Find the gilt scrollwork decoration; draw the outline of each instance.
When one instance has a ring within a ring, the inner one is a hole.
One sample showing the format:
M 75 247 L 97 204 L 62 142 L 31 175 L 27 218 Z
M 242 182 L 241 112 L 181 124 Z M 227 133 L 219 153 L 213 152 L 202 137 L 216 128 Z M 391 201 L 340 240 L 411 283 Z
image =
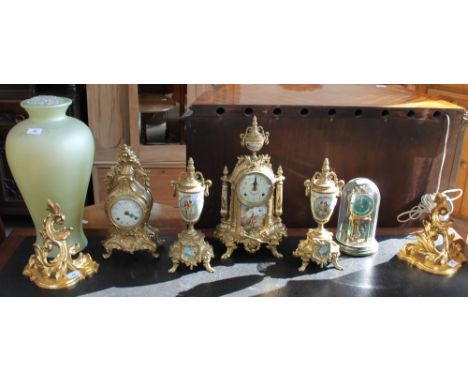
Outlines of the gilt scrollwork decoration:
M 23 271 L 23 275 L 27 277 L 39 287 L 47 289 L 61 289 L 70 287 L 89 276 L 97 272 L 99 264 L 93 261 L 91 257 L 88 253 L 81 253 L 77 254 L 79 250 L 79 243 L 70 245 L 66 241 L 74 228 L 70 227 L 55 228 L 64 224 L 66 218 L 61 212 L 59 204 L 48 200 L 47 207 L 48 214 L 43 222 L 43 229 L 40 234 L 44 244 L 33 244 L 34 251 Z

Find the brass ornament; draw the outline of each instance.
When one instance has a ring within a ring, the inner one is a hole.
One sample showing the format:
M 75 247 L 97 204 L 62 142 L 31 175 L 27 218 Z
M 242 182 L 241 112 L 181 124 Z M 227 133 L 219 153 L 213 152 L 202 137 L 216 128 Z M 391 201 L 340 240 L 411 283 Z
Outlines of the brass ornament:
M 306 269 L 308 265 L 311 261 L 316 263 L 322 268 L 331 263 L 336 269 L 341 270 L 343 269 L 338 262 L 340 254 L 339 246 L 333 241 L 333 234 L 325 229 L 324 226 L 329 220 L 337 203 L 337 199 L 341 194 L 344 184 L 344 180 L 339 180 L 335 173 L 330 170 L 328 157 L 323 162 L 321 171 L 315 173 L 311 179 L 304 182 L 306 197 L 309 197 L 313 217 L 318 225 L 315 229 L 310 229 L 307 234 L 306 239 L 301 240 L 297 248 L 293 253 L 294 256 L 301 258 L 302 264 L 298 270 L 302 272 Z
M 56 229 L 54 225 L 63 225 L 65 220 L 65 216 L 61 214 L 60 205 L 48 200 L 47 207 L 48 214 L 43 222 L 43 229 L 40 233 L 43 241 L 43 245 L 33 244 L 35 252 L 31 255 L 27 264 L 24 268 L 22 274 L 27 277 L 40 288 L 56 290 L 72 287 L 85 278 L 97 272 L 99 265 L 92 260 L 91 256 L 87 253 L 81 253 L 74 257 L 78 252 L 80 247 L 79 243 L 72 245 L 67 244 L 66 240 L 70 235 L 73 229 L 72 227 Z M 59 252 L 54 257 L 50 256 L 55 246 Z
M 269 143 L 269 133 L 264 131 L 263 127 L 258 125 L 255 115 L 251 125 L 240 136 L 242 145 L 251 151 L 253 155 L 245 155 L 239 156 L 236 166 L 230 176 L 226 165 L 223 169 L 221 203 L 221 221 L 216 228 L 214 235 L 226 246 L 226 252 L 222 255 L 221 260 L 228 259 L 239 245 L 243 245 L 244 249 L 250 253 L 257 252 L 264 243 L 275 257 L 282 259 L 283 255 L 278 252 L 277 247 L 283 237 L 287 236 L 286 228 L 281 220 L 282 213 L 283 189 L 284 175 L 280 165 L 275 175 L 268 155 L 257 155 L 257 153 L 264 145 Z
M 449 202 L 448 197 L 442 193 L 437 192 L 434 201 L 435 204 L 429 216 L 422 221 L 423 225 L 423 231 L 416 233 L 416 242 L 407 243 L 397 254 L 398 258 L 405 261 L 421 270 L 438 275 L 451 276 L 459 270 L 466 259 L 463 253 L 463 247 L 459 242 L 455 241 L 455 234 L 448 232 L 453 223 L 450 221 Z M 440 238 L 441 242 L 435 242 Z
M 153 203 L 153 198 L 150 188 L 148 172 L 142 167 L 140 162 L 130 147 L 124 144 L 118 150 L 117 164 L 111 168 L 106 177 L 105 183 L 108 196 L 104 206 L 106 214 L 112 224 L 108 238 L 102 242 L 106 252 L 102 257 L 107 260 L 115 249 L 133 254 L 137 251 L 146 250 L 150 252 L 154 258 L 158 258 L 157 246 L 162 245 L 164 241 L 160 239 L 158 230 L 150 225 L 149 220 Z
M 185 172 L 181 173 L 177 181 L 171 181 L 171 185 L 173 189 L 174 196 L 178 196 L 179 201 L 178 205 L 181 216 L 187 225 L 187 229 L 178 234 L 178 239 L 171 246 L 169 250 L 169 256 L 172 261 L 172 266 L 168 272 L 172 273 L 176 271 L 179 265 L 183 264 L 192 269 L 201 263 L 209 273 L 214 271 L 210 264 L 212 258 L 214 258 L 214 254 L 212 246 L 204 240 L 205 236 L 202 232 L 195 230 L 194 225 L 199 219 L 203 208 L 204 200 L 209 194 L 209 189 L 212 184 L 211 180 L 205 180 L 202 173 L 195 170 L 193 158 L 189 158 L 187 167 Z

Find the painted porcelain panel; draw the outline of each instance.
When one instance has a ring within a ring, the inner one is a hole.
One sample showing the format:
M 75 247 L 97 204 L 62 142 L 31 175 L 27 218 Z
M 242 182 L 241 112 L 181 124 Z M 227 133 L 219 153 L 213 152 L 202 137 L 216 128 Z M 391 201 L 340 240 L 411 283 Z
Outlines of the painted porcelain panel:
M 328 221 L 333 213 L 333 210 L 337 202 L 336 194 L 320 194 L 312 191 L 311 194 L 312 198 L 311 199 L 311 207 L 314 218 L 319 221 Z
M 268 206 L 264 205 L 253 207 L 246 206 L 241 204 L 240 209 L 240 223 L 243 228 L 247 231 L 254 229 L 258 229 L 264 225 L 267 214 L 267 207 Z
M 182 255 L 185 259 L 190 260 L 197 256 L 197 248 L 194 246 L 183 246 L 182 251 L 183 252 Z
M 179 210 L 183 219 L 187 222 L 196 222 L 199 218 L 201 214 L 203 208 L 204 202 L 204 197 L 203 192 L 195 193 L 192 194 L 188 193 L 178 192 L 179 200 Z

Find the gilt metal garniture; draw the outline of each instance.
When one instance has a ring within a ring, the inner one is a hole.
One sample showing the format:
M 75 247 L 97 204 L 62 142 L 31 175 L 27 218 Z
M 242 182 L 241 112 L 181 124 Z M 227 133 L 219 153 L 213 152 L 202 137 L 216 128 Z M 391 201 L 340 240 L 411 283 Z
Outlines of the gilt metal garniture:
M 333 234 L 325 229 L 324 226 L 330 219 L 344 184 L 344 180 L 339 180 L 335 172 L 331 171 L 328 158 L 325 158 L 321 171 L 317 171 L 312 178 L 304 181 L 305 190 L 305 194 L 310 200 L 310 206 L 314 220 L 317 222 L 318 226 L 314 229 L 308 231 L 306 239 L 300 241 L 298 247 L 293 253 L 294 256 L 298 257 L 302 260 L 302 264 L 298 270 L 303 272 L 311 261 L 316 263 L 322 268 L 330 262 L 338 271 L 343 269 L 338 262 L 340 254 L 339 246 L 333 241 Z
M 221 203 L 221 221 L 216 228 L 215 235 L 226 247 L 226 252 L 222 255 L 221 260 L 228 259 L 239 245 L 243 245 L 244 249 L 250 253 L 257 252 L 264 243 L 275 257 L 280 258 L 284 256 L 278 252 L 277 248 L 283 237 L 287 236 L 286 228 L 282 221 L 283 183 L 285 179 L 281 165 L 275 175 L 270 160 L 270 156 L 263 154 L 257 156 L 257 152 L 269 143 L 269 132 L 265 132 L 262 126 L 258 125 L 257 119 L 254 115 L 251 126 L 247 127 L 245 133 L 240 134 L 241 145 L 246 147 L 253 154 L 239 156 L 233 172 L 229 175 L 227 166 L 223 168 Z
M 214 256 L 213 249 L 211 245 L 204 240 L 205 236 L 202 232 L 195 230 L 194 225 L 199 219 L 204 205 L 204 197 L 209 196 L 209 189 L 212 184 L 211 180 L 205 180 L 202 173 L 195 170 L 193 158 L 189 158 L 187 167 L 185 172 L 181 173 L 177 181 L 171 181 L 174 196 L 178 196 L 178 205 L 180 214 L 187 225 L 187 229 L 178 234 L 178 238 L 170 248 L 169 255 L 172 261 L 172 266 L 169 270 L 170 273 L 175 272 L 180 264 L 184 264 L 192 270 L 196 266 L 201 263 L 209 273 L 214 271 L 210 264 L 211 260 Z
M 106 260 L 110 257 L 114 249 L 123 251 L 132 254 L 137 251 L 144 250 L 150 252 L 154 258 L 158 258 L 157 247 L 165 242 L 160 239 L 158 229 L 150 225 L 149 220 L 153 204 L 153 199 L 150 187 L 148 173 L 142 166 L 140 161 L 130 147 L 124 144 L 119 149 L 116 165 L 111 168 L 106 177 L 105 183 L 108 196 L 105 202 L 104 209 L 112 225 L 107 238 L 102 242 L 106 252 L 103 256 Z
M 427 218 L 423 219 L 423 231 L 415 234 L 416 238 L 416 242 L 407 243 L 397 254 L 398 258 L 415 266 L 419 269 L 433 274 L 449 276 L 455 274 L 466 260 L 463 251 L 463 245 L 455 240 L 455 234 L 448 232 L 453 223 L 450 219 L 450 210 L 448 197 L 442 193 L 438 192 L 434 199 L 434 206 Z

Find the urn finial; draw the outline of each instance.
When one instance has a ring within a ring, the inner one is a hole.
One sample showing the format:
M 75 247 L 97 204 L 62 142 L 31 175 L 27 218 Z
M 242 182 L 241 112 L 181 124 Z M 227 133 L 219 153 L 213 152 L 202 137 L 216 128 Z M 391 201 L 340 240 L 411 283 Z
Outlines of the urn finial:
M 318 192 L 326 192 L 330 193 L 337 192 L 339 196 L 344 185 L 344 180 L 339 180 L 335 172 L 330 170 L 330 166 L 329 159 L 325 157 L 322 167 L 321 171 L 317 171 L 311 179 L 305 182 L 306 190 L 306 195 L 308 189 L 317 191 Z
M 188 160 L 187 169 L 187 176 L 190 178 L 194 178 L 195 170 L 194 161 L 192 157 L 191 156 Z
M 325 158 L 322 166 L 322 173 L 326 173 L 330 172 L 329 161 L 329 159 L 327 158 Z
M 253 152 L 253 156 L 256 157 L 256 152 L 262 149 L 264 144 L 269 145 L 269 132 L 265 132 L 262 126 L 258 126 L 257 117 L 253 116 L 252 122 L 251 126 L 247 127 L 245 133 L 240 134 L 241 142 L 241 146 L 246 146 L 249 150 Z

